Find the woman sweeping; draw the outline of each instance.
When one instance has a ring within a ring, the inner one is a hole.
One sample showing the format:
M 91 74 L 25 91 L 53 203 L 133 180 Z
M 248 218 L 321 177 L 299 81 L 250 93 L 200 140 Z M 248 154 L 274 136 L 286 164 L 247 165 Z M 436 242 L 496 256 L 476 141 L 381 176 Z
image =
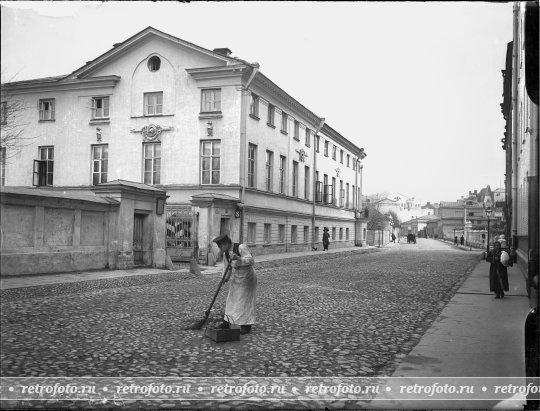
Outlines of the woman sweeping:
M 500 241 L 496 241 L 492 250 L 489 251 L 486 257 L 486 261 L 491 263 L 489 276 L 490 292 L 494 292 L 496 295 L 496 299 L 504 298 L 504 291 L 508 291 L 509 289 L 507 266 L 513 266 L 513 252 L 511 252 L 508 259 L 504 258 L 503 252 Z
M 257 278 L 253 267 L 254 263 L 254 259 L 247 245 L 236 243 L 233 244 L 230 238 L 225 234 L 218 237 L 213 240 L 224 255 L 224 264 L 225 270 L 231 260 L 232 272 L 230 276 L 230 286 L 226 304 L 224 319 L 219 328 L 229 328 L 231 324 L 241 326 L 240 334 L 245 334 L 250 332 L 252 326 L 255 322 L 255 301 L 257 282 Z

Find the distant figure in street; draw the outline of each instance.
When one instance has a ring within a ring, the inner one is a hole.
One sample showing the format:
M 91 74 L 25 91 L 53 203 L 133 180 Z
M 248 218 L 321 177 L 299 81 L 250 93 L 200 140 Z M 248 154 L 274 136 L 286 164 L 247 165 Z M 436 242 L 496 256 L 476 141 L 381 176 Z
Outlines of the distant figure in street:
M 330 242 L 329 239 L 330 235 L 329 234 L 329 229 L 326 227 L 324 227 L 323 231 L 324 231 L 322 239 L 323 243 L 323 247 L 324 251 L 328 251 L 328 247 Z
M 396 237 L 394 233 L 392 233 L 391 238 L 392 238 L 392 242 L 395 243 L 395 241 Z
M 460 244 L 463 245 L 464 245 L 464 238 L 463 234 L 460 238 Z
M 511 258 L 504 258 L 500 242 L 496 241 L 492 250 L 487 253 L 486 261 L 490 263 L 489 281 L 490 291 L 496 294 L 495 299 L 504 298 L 504 291 L 508 291 L 509 287 L 507 270 L 507 266 L 513 266 L 513 250 L 507 255 Z
M 254 263 L 254 259 L 247 245 L 238 243 L 233 243 L 226 233 L 213 240 L 224 255 L 223 261 L 225 270 L 231 260 L 232 273 L 229 273 L 225 281 L 231 280 L 229 291 L 226 302 L 224 319 L 219 328 L 229 329 L 231 324 L 240 325 L 241 328 L 240 333 L 245 334 L 250 332 L 253 324 L 255 323 L 255 303 L 257 283 L 257 278 L 253 267 Z
M 458 238 L 456 235 L 454 238 L 454 243 L 457 247 L 458 243 Z

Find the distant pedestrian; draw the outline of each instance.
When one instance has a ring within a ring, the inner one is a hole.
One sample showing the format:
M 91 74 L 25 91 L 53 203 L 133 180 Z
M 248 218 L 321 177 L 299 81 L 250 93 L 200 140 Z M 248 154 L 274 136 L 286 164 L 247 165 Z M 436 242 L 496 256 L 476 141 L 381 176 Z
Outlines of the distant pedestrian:
M 490 263 L 489 281 L 490 291 L 496 294 L 495 299 L 504 298 L 504 291 L 508 291 L 509 289 L 507 266 L 513 266 L 513 251 L 509 254 L 502 250 L 500 241 L 496 241 L 492 250 L 487 253 L 486 261 Z
M 396 237 L 394 233 L 392 233 L 391 238 L 392 238 L 392 242 L 395 243 L 395 241 Z
M 457 247 L 458 243 L 458 238 L 456 235 L 454 238 L 454 243 Z
M 323 243 L 323 247 L 324 251 L 328 251 L 329 243 L 330 245 L 329 237 L 330 237 L 329 233 L 329 229 L 326 227 L 324 227 L 323 231 L 324 231 L 322 239 Z
M 460 238 L 460 244 L 463 245 L 464 245 L 464 238 L 463 234 Z

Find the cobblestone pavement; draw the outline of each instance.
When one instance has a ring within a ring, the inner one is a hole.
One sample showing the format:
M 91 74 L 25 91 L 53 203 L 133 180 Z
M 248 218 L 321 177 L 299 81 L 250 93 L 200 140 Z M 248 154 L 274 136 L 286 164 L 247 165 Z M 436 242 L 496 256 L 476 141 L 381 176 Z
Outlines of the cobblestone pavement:
M 3 298 L 1 317 L 1 376 L 138 377 L 231 377 L 235 376 L 254 377 L 347 377 L 388 376 L 414 346 L 478 261 L 478 254 L 463 251 L 434 240 L 419 239 L 417 244 L 399 243 L 392 247 L 365 254 L 346 253 L 329 255 L 324 259 L 303 258 L 273 267 L 258 269 L 257 311 L 258 321 L 250 334 L 241 337 L 241 341 L 216 344 L 203 336 L 204 331 L 184 331 L 183 328 L 202 318 L 219 281 L 219 276 L 171 276 L 154 283 L 122 286 L 33 296 L 31 290 L 24 296 Z M 293 402 L 261 403 L 251 402 L 237 403 L 177 402 L 164 400 L 133 404 L 141 407 L 226 408 L 271 408 L 300 406 Z M 216 318 L 223 308 L 227 290 L 225 286 L 217 301 L 211 317 Z M 356 408 L 362 404 L 337 403 L 319 405 L 337 408 L 346 407 Z M 72 403 L 49 403 L 40 405 L 53 408 L 80 405 Z

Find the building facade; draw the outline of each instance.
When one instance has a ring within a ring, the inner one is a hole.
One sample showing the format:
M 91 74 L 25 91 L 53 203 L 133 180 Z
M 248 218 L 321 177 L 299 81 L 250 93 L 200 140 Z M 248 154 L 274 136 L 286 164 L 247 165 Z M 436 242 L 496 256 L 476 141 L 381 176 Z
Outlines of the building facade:
M 211 51 L 149 27 L 66 76 L 7 83 L 2 86 L 2 112 L 15 102 L 23 108 L 20 113 L 21 133 L 29 143 L 12 154 L 2 149 L 2 185 L 91 193 L 110 180 L 122 180 L 145 184 L 167 191 L 166 232 L 168 254 L 174 256 L 197 256 L 201 262 L 214 263 L 217 250 L 211 239 L 220 234 L 228 232 L 234 241 L 247 242 L 256 254 L 295 251 L 316 248 L 321 241 L 324 227 L 329 227 L 333 246 L 362 244 L 365 225 L 360 218 L 362 175 L 364 152 L 265 76 L 256 64 L 232 57 L 229 49 L 222 48 Z

